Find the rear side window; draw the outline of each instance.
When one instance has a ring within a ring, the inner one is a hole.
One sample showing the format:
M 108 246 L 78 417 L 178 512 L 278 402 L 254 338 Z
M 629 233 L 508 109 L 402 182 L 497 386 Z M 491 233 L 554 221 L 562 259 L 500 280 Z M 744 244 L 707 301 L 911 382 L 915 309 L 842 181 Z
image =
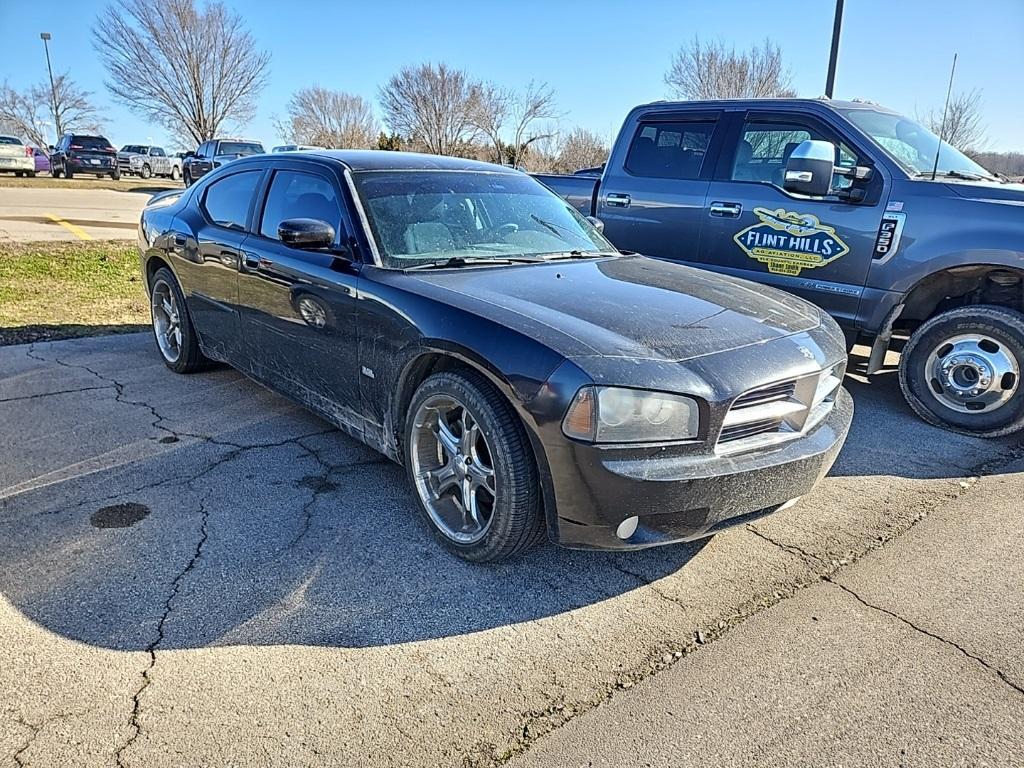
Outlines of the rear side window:
M 263 236 L 277 240 L 280 223 L 288 219 L 299 218 L 315 219 L 328 222 L 339 233 L 341 229 L 341 208 L 333 186 L 327 179 L 317 175 L 297 171 L 284 170 L 275 172 L 267 197 L 263 213 L 260 231 Z
M 673 179 L 694 179 L 699 178 L 715 126 L 715 121 L 703 122 L 642 123 L 630 147 L 625 164 L 626 170 L 637 176 Z
M 21 141 L 16 138 L 5 136 L 0 136 L 0 144 L 7 145 L 21 145 Z
M 232 229 L 245 230 L 249 208 L 255 191 L 261 177 L 261 171 L 253 170 L 238 173 L 219 179 L 209 186 L 204 195 L 202 206 L 207 216 L 217 225 Z

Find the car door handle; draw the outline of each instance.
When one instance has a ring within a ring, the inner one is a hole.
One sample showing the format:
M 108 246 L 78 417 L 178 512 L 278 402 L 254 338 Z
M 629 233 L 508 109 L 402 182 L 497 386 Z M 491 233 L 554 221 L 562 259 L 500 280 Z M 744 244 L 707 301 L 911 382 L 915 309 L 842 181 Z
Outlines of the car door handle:
M 173 237 L 173 242 L 175 247 L 184 247 L 187 243 L 187 238 L 185 234 L 179 233 L 175 233 Z
M 710 215 L 716 217 L 727 217 L 734 218 L 739 217 L 742 211 L 742 205 L 738 203 L 726 202 L 712 202 L 709 209 Z
M 245 269 L 252 270 L 258 270 L 261 264 L 262 260 L 258 254 L 250 252 L 243 251 L 242 258 L 242 262 Z
M 631 201 L 631 197 L 629 194 L 615 193 L 607 193 L 605 200 L 606 204 L 611 207 L 629 207 Z

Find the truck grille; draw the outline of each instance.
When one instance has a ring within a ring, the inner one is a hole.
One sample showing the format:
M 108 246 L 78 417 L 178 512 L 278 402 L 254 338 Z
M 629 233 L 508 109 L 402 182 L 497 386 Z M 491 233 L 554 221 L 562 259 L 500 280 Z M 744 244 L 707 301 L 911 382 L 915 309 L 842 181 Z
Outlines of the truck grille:
M 758 387 L 742 394 L 734 400 L 724 419 L 716 446 L 716 452 L 720 454 L 732 454 L 772 445 L 799 437 L 812 429 L 831 411 L 845 372 L 845 362 L 822 371 Z

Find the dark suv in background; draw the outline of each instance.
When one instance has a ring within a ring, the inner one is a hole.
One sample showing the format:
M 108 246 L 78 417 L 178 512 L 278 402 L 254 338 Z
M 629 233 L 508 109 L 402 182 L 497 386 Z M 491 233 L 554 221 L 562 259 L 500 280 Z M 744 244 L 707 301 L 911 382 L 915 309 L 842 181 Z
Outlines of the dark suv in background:
M 183 162 L 182 175 L 186 188 L 210 171 L 224 164 L 240 157 L 262 154 L 266 152 L 260 142 L 242 139 L 213 139 L 201 144 L 194 153 L 188 153 Z
M 50 155 L 50 167 L 51 175 L 56 178 L 63 174 L 65 178 L 72 179 L 75 173 L 84 173 L 95 174 L 98 178 L 108 174 L 114 180 L 121 178 L 117 163 L 117 151 L 105 137 L 96 135 L 66 133 Z

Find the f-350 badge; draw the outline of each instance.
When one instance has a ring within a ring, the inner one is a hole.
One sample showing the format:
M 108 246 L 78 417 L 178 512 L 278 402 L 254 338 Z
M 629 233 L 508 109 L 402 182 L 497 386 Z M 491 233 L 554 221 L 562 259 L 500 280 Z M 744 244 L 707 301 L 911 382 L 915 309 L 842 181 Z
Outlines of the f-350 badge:
M 771 273 L 797 277 L 803 269 L 821 267 L 849 253 L 849 248 L 838 236 L 833 228 L 822 224 L 816 216 L 787 211 L 783 209 L 772 210 L 757 206 L 753 211 L 760 221 L 736 234 L 733 239 L 749 257 L 765 264 Z

